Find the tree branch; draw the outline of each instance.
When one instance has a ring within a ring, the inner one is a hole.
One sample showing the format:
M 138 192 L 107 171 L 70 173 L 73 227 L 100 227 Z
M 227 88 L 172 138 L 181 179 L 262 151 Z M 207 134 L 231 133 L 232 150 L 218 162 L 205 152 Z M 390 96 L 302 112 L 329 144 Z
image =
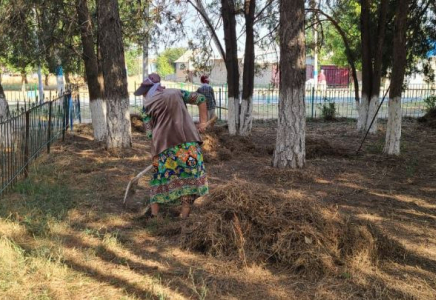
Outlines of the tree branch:
M 209 17 L 206 15 L 204 9 L 202 9 L 196 5 L 194 4 L 192 0 L 187 0 L 188 3 L 200 14 L 207 26 L 211 35 L 212 35 L 216 45 L 224 61 L 225 61 L 226 54 L 220 42 L 216 33 L 215 27 L 213 25 L 210 21 Z M 195 0 L 199 2 L 202 0 Z

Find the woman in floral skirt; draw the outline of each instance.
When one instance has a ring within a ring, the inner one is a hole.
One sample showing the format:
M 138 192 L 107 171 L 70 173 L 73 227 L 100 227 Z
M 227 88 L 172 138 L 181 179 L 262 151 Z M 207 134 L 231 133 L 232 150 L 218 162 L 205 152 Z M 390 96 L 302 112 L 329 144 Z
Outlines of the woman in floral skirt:
M 177 89 L 166 89 L 160 85 L 160 76 L 154 73 L 148 76 L 134 94 L 138 96 L 144 96 L 143 107 L 143 120 L 146 127 L 147 136 L 152 139 L 151 151 L 154 168 L 150 186 L 151 217 L 157 217 L 159 210 L 159 204 L 182 204 L 181 218 L 188 217 L 194 200 L 199 197 L 208 193 L 208 185 L 202 152 L 200 146 L 202 142 L 199 132 L 203 132 L 206 128 L 207 116 L 206 98 L 200 94 Z M 186 104 L 198 105 L 200 119 L 200 123 L 196 126 L 188 112 Z

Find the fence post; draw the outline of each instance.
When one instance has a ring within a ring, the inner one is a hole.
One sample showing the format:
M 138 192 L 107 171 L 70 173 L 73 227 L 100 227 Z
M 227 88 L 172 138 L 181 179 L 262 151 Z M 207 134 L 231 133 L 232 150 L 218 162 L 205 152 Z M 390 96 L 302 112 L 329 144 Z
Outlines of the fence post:
M 25 121 L 25 139 L 24 156 L 25 166 L 24 171 L 24 175 L 26 179 L 28 176 L 29 155 L 29 149 L 30 129 L 30 110 L 28 110 L 27 112 L 26 110 Z
M 63 117 L 62 136 L 62 141 L 65 141 L 65 134 L 66 128 L 68 125 L 68 115 L 69 113 L 68 108 L 68 104 L 67 95 L 64 95 L 63 98 L 63 106 L 64 110 Z
M 70 127 L 70 131 L 73 131 L 74 115 L 74 105 L 72 97 L 72 96 L 71 92 L 68 96 L 68 107 L 69 117 Z
M 222 101 L 221 94 L 221 88 L 219 88 L 219 119 L 222 120 L 221 116 L 222 104 L 221 99 Z
M 52 124 L 51 126 L 52 120 L 52 101 L 50 101 L 49 104 L 49 111 L 48 124 L 48 128 L 47 145 L 47 151 L 48 155 L 50 153 L 51 137 L 51 130 Z
M 78 113 L 79 123 L 81 123 L 81 114 L 80 99 L 80 94 L 78 94 L 77 97 L 77 105 Z
M 311 117 L 313 120 L 314 116 L 314 101 L 315 93 L 315 89 L 316 88 L 312 87 L 312 91 L 311 104 Z

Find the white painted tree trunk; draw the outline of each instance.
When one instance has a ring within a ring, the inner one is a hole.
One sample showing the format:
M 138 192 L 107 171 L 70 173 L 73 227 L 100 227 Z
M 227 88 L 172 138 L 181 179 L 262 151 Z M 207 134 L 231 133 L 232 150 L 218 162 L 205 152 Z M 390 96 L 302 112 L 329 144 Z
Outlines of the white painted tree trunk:
M 273 158 L 273 166 L 280 168 L 303 168 L 305 164 L 305 134 L 306 122 L 305 115 L 304 86 L 300 89 L 294 89 L 288 88 L 285 94 L 280 95 L 279 116 L 277 134 L 276 146 Z
M 119 148 L 130 148 L 132 143 L 131 138 L 131 127 L 129 107 L 129 103 L 128 99 L 122 100 L 112 100 L 108 99 L 106 103 L 107 103 L 107 136 L 106 143 L 108 149 Z
M 107 132 L 108 128 L 107 127 L 107 106 L 105 101 L 101 99 L 93 100 L 90 103 L 91 115 L 95 141 L 101 142 L 106 140 Z
M 9 107 L 7 102 L 5 98 L 1 93 L 0 96 L 0 119 L 1 119 L 5 120 L 9 115 Z
M 388 114 L 388 119 L 386 137 L 385 146 L 383 152 L 390 155 L 400 155 L 401 126 L 402 122 L 401 105 L 401 97 L 395 97 L 394 99 L 390 99 L 389 103 Z
M 358 108 L 357 130 L 366 132 L 369 128 L 376 112 L 379 104 L 378 96 L 373 96 L 370 102 L 368 96 L 364 94 L 361 99 L 361 102 Z M 377 130 L 378 117 L 376 117 L 368 133 L 375 133 Z
M 362 94 L 361 100 L 359 105 L 358 107 L 358 111 L 357 130 L 360 131 L 364 131 L 366 126 L 366 122 L 368 113 L 369 101 L 368 95 L 364 94 Z
M 242 136 L 247 136 L 251 133 L 252 125 L 252 112 L 253 108 L 252 99 L 251 97 L 248 99 L 242 100 L 241 107 L 240 115 L 239 130 L 239 134 Z
M 369 129 L 369 133 L 373 134 L 377 132 L 378 122 L 378 116 L 374 117 L 377 111 L 377 110 L 379 103 L 379 99 L 378 95 L 372 97 L 368 107 L 367 120 L 365 128 L 365 131 Z M 371 126 L 371 124 L 372 120 L 373 122 Z
M 228 102 L 228 120 L 229 134 L 234 135 L 236 135 L 237 131 L 237 121 L 239 110 L 239 100 L 232 97 L 229 97 Z
M 9 115 L 9 108 L 6 99 L 1 90 L 0 97 L 0 123 L 5 120 L 8 119 Z M 0 125 L 0 145 L 3 145 L 4 143 L 7 139 L 6 135 L 8 131 L 6 130 L 6 126 L 4 126 Z

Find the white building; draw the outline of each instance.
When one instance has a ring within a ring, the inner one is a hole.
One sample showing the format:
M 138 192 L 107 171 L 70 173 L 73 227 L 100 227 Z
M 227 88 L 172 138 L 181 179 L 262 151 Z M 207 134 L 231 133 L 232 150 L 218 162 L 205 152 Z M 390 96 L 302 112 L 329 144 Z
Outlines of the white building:
M 279 53 L 275 51 L 256 51 L 256 69 L 254 81 L 255 85 L 260 86 L 274 84 L 278 84 L 279 77 L 278 74 L 278 69 Z M 175 62 L 176 73 L 166 78 L 167 80 L 171 80 L 179 82 L 188 82 L 199 83 L 201 74 L 196 69 L 194 65 L 194 51 L 188 50 L 179 58 Z M 224 60 L 219 56 L 215 56 L 210 59 L 209 64 L 210 70 L 209 74 L 212 84 L 225 84 L 227 81 L 227 73 Z M 313 65 L 313 57 L 307 55 L 306 59 L 307 71 L 307 77 L 311 71 L 312 73 Z M 239 68 L 240 74 L 240 79 L 242 84 L 243 66 L 243 53 L 238 53 Z

